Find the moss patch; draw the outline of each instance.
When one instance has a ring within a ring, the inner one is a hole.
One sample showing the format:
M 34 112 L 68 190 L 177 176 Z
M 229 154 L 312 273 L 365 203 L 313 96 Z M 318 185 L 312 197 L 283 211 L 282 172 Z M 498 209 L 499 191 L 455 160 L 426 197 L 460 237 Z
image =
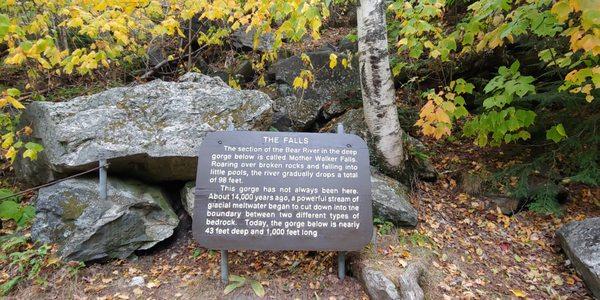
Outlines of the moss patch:
M 87 205 L 78 201 L 73 195 L 69 195 L 65 200 L 60 203 L 60 207 L 61 207 L 63 212 L 62 216 L 62 220 L 65 222 L 75 220 L 82 215 L 84 211 L 87 207 Z

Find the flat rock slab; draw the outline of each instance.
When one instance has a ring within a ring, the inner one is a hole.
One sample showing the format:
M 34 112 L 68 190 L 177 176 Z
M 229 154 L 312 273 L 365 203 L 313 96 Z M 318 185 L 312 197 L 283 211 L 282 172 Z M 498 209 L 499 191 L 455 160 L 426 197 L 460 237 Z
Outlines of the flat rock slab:
M 39 190 L 36 202 L 36 216 L 30 233 L 34 239 L 44 243 L 57 243 L 60 256 L 68 260 L 88 261 L 105 258 L 126 258 L 136 250 L 145 250 L 170 237 L 179 223 L 179 219 L 170 206 L 164 193 L 158 188 L 146 185 L 137 181 L 111 178 L 108 183 L 108 196 L 106 200 L 99 199 L 98 179 L 69 179 Z
M 207 132 L 226 129 L 231 123 L 239 130 L 267 130 L 271 124 L 272 102 L 265 93 L 250 90 L 242 91 L 231 88 L 220 79 L 193 73 L 183 76 L 184 82 L 167 82 L 159 80 L 131 87 L 114 88 L 94 95 L 78 97 L 66 102 L 34 102 L 27 107 L 22 117 L 23 122 L 34 128 L 32 138 L 45 146 L 37 161 L 22 159 L 15 163 L 15 171 L 24 183 L 34 185 L 43 183 L 96 166 L 99 159 L 108 158 L 110 165 L 110 172 L 125 173 L 150 181 L 191 180 L 195 178 L 197 149 Z
M 579 273 L 589 289 L 596 298 L 600 299 L 600 217 L 591 218 L 581 221 L 572 222 L 564 226 L 557 231 L 557 236 L 563 249 L 569 258 L 575 269 Z

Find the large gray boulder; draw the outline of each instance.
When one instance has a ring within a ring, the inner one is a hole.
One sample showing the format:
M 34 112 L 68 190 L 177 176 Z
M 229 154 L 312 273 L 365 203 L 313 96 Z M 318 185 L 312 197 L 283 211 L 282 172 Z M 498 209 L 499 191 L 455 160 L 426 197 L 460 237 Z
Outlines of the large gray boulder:
M 408 226 L 413 227 L 417 225 L 418 218 L 418 214 L 415 208 L 414 209 L 408 200 L 408 189 L 397 181 L 388 177 L 374 172 L 371 177 L 371 182 L 373 206 L 374 215 L 378 216 L 393 223 L 398 226 Z
M 274 100 L 276 104 L 276 110 L 280 112 L 280 116 L 291 121 L 291 130 L 302 130 L 313 129 L 318 118 L 329 119 L 343 113 L 345 109 L 343 102 L 356 98 L 360 98 L 360 85 L 357 59 L 351 59 L 348 69 L 342 66 L 341 60 L 346 57 L 344 53 L 337 53 L 330 50 L 325 50 L 306 53 L 312 65 L 312 69 L 303 62 L 300 54 L 279 61 L 269 69 L 269 77 L 279 83 L 292 88 L 294 80 L 304 68 L 311 70 L 314 76 L 314 82 L 306 89 L 289 89 L 289 93 L 281 90 L 281 96 Z M 338 58 L 338 64 L 334 69 L 329 68 L 330 54 L 336 54 Z
M 60 247 L 59 253 L 62 258 L 69 260 L 87 261 L 105 258 L 126 258 L 136 250 L 148 249 L 171 236 L 179 223 L 179 219 L 167 202 L 167 198 L 161 190 L 136 181 L 111 178 L 108 182 L 108 200 L 100 200 L 97 179 L 71 179 L 40 189 L 36 203 L 36 216 L 31 232 L 33 238 L 44 243 L 57 243 Z
M 220 79 L 190 72 L 183 77 L 184 82 L 167 82 L 159 80 L 131 87 L 114 88 L 94 95 L 78 97 L 69 101 L 59 103 L 45 102 L 33 102 L 23 113 L 22 120 L 34 128 L 33 139 L 41 143 L 45 148 L 36 161 L 23 159 L 16 162 L 15 169 L 20 178 L 26 183 L 33 185 L 47 182 L 97 165 L 98 160 L 104 158 L 109 159 L 111 173 L 124 173 L 152 181 L 191 180 L 195 177 L 197 148 L 208 131 L 225 130 L 230 123 L 240 130 L 267 130 L 271 124 L 272 102 L 268 96 L 262 92 L 249 90 L 241 91 L 231 88 Z
M 394 180 L 386 176 L 376 173 L 372 173 L 371 178 L 372 190 L 373 210 L 375 215 L 390 221 L 398 226 L 408 226 L 412 227 L 417 225 L 417 219 L 418 215 L 417 211 L 413 208 L 408 200 L 407 191 L 406 187 Z M 193 217 L 195 182 L 187 182 L 180 192 L 182 205 L 188 214 Z
M 589 289 L 596 298 L 600 299 L 600 217 L 590 218 L 581 221 L 574 221 L 564 226 L 557 231 L 557 236 L 563 249 L 577 272 L 579 273 Z

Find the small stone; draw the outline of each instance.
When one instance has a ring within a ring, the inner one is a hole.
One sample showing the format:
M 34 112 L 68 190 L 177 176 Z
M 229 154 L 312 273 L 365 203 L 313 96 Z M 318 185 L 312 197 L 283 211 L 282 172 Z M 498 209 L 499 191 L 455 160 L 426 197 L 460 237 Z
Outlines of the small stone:
M 136 276 L 132 278 L 129 285 L 132 286 L 144 286 L 145 284 L 145 279 L 141 276 Z

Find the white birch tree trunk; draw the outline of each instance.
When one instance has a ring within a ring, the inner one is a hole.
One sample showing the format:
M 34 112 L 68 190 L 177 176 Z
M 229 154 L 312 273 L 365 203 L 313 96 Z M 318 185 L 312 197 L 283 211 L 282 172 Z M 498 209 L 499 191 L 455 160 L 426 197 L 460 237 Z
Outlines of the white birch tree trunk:
M 360 77 L 365 119 L 370 133 L 373 139 L 377 154 L 383 167 L 395 172 L 403 171 L 405 159 L 403 148 L 403 131 L 400 126 L 395 101 L 395 95 L 389 61 L 387 31 L 386 25 L 384 0 L 360 0 L 360 5 L 357 9 L 359 64 Z

